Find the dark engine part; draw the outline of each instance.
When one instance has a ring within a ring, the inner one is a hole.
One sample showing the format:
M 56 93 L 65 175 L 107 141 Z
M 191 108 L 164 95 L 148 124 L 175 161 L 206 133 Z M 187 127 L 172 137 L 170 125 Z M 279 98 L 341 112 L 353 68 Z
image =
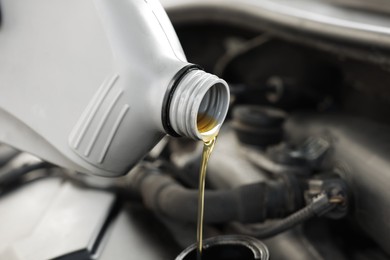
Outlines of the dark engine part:
M 267 219 L 281 218 L 302 207 L 302 192 L 298 183 L 294 176 L 285 176 L 277 179 L 242 186 L 228 190 L 206 190 L 205 195 L 205 214 L 204 219 L 205 223 L 225 223 L 233 221 L 238 221 L 244 223 L 262 222 Z M 197 212 L 198 190 L 185 188 L 172 178 L 155 169 L 142 168 L 137 173 L 137 180 L 133 184 L 138 189 L 142 195 L 145 205 L 157 213 L 178 221 L 195 223 L 197 220 Z
M 385 250 L 390 254 L 390 227 L 388 219 L 390 215 L 390 175 L 388 171 L 390 164 L 390 127 L 372 121 L 346 116 L 335 115 L 323 116 L 305 114 L 293 116 L 287 123 L 286 128 L 290 139 L 295 142 L 299 142 L 310 136 L 321 136 L 331 140 L 331 149 L 328 153 L 327 158 L 327 163 L 322 166 L 325 168 L 335 168 L 335 170 L 346 182 L 350 190 L 352 195 L 350 203 L 351 209 L 350 215 L 352 220 L 356 220 L 361 229 L 362 229 Z
M 242 105 L 235 107 L 233 114 L 233 121 L 232 125 L 236 133 L 238 138 L 242 143 L 256 146 L 263 147 L 279 143 L 283 138 L 283 125 L 286 115 L 283 111 L 276 109 L 267 107 Z

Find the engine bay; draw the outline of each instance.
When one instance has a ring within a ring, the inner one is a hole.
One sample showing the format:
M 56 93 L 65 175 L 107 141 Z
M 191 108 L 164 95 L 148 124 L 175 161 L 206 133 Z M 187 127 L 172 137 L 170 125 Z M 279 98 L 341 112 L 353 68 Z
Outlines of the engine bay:
M 204 237 L 231 234 L 244 234 L 258 238 L 267 246 L 271 260 L 327 260 L 381 260 L 390 258 L 390 227 L 388 219 L 390 215 L 390 157 L 390 128 L 389 53 L 385 45 L 342 39 L 264 21 L 264 17 L 242 16 L 242 11 L 229 8 L 229 12 L 215 14 L 215 7 L 191 8 L 190 4 L 184 8 L 174 5 L 173 1 L 166 1 L 167 10 L 188 59 L 229 82 L 231 97 L 228 117 L 219 135 L 216 148 L 209 162 L 205 199 Z M 174 259 L 182 250 L 195 242 L 198 178 L 202 144 L 189 139 L 166 136 L 127 176 L 111 179 L 89 176 L 62 169 L 4 145 L 0 147 L 0 259 L 12 260 L 151 259 Z M 386 19 L 379 13 L 377 19 Z

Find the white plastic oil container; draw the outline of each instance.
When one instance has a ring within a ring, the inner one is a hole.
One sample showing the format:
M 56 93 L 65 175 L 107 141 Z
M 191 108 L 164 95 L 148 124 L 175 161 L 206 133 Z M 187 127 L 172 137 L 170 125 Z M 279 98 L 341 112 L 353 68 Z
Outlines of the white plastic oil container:
M 105 176 L 117 176 L 125 174 L 166 134 L 202 140 L 202 135 L 212 134 L 219 129 L 226 116 L 229 102 L 229 91 L 226 82 L 188 63 L 169 19 L 158 1 L 150 0 L 3 0 L 1 4 L 2 19 L 0 29 L 0 141 L 29 152 L 58 165 L 75 170 Z M 213 118 L 219 123 L 202 133 L 197 126 L 199 113 Z

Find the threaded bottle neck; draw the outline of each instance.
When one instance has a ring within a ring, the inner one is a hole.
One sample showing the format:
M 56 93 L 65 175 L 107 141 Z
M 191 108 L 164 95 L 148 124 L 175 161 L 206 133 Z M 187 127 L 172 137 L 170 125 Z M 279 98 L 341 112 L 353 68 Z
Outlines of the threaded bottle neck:
M 170 123 L 175 132 L 182 136 L 197 140 L 207 140 L 217 134 L 226 116 L 229 105 L 229 89 L 227 83 L 223 80 L 214 75 L 205 72 L 201 70 L 191 70 L 184 75 L 179 82 L 171 100 L 169 113 Z

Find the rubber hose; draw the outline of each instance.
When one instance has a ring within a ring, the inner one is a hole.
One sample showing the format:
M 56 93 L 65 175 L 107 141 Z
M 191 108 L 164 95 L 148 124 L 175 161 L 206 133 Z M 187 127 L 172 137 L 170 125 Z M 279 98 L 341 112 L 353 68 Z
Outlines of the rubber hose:
M 300 205 L 287 205 L 286 196 L 287 185 L 270 185 L 264 182 L 246 185 L 230 190 L 206 190 L 205 195 L 205 210 L 204 223 L 221 223 L 234 221 L 238 221 L 242 223 L 249 223 L 260 222 L 270 218 L 278 218 L 282 215 L 284 216 L 290 213 L 287 209 L 297 209 Z M 183 187 L 170 177 L 159 173 L 145 174 L 145 175 L 139 183 L 138 188 L 146 206 L 156 212 L 170 218 L 184 222 L 188 222 L 195 223 L 197 216 L 198 190 L 188 189 Z M 279 210 L 275 211 L 276 206 Z
M 321 194 L 318 198 L 308 205 L 287 217 L 269 226 L 263 228 L 251 229 L 242 225 L 238 223 L 232 224 L 235 230 L 242 234 L 244 234 L 256 237 L 260 239 L 265 239 L 276 235 L 286 231 L 292 228 L 297 225 L 302 223 L 316 216 L 322 215 L 328 212 L 333 209 L 336 205 L 329 202 L 327 195 Z

